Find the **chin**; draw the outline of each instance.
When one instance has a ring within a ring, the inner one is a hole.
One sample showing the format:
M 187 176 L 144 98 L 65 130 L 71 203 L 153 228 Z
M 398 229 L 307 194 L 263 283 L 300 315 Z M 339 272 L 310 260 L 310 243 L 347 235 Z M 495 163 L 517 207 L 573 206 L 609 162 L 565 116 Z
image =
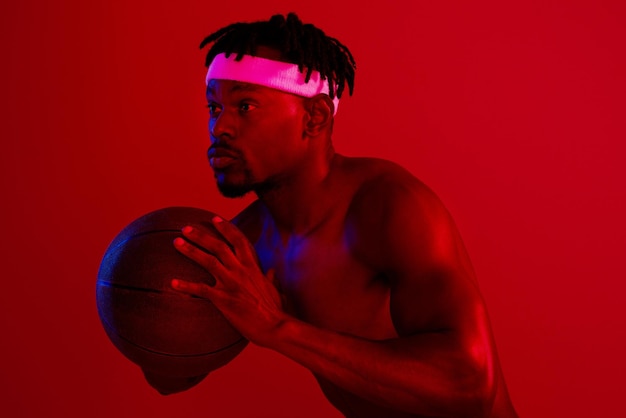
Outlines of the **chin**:
M 224 197 L 231 198 L 237 198 L 242 197 L 252 191 L 252 187 L 248 185 L 236 184 L 222 183 L 218 182 L 217 187 L 219 191 Z
M 219 171 L 215 171 L 214 176 L 218 190 L 222 195 L 228 198 L 232 198 L 243 197 L 252 190 L 250 183 L 246 177 L 247 176 L 234 176 L 233 174 Z

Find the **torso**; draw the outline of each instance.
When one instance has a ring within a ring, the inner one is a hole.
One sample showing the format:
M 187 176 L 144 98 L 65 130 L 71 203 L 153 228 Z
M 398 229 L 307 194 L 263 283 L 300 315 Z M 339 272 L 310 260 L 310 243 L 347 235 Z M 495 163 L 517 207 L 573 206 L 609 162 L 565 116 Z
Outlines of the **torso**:
M 378 271 L 354 247 L 350 218 L 356 209 L 352 203 L 355 195 L 363 185 L 373 178 L 395 168 L 391 163 L 372 159 L 350 159 L 342 157 L 343 163 L 338 169 L 338 191 L 332 195 L 334 208 L 329 217 L 308 236 L 281 236 L 268 213 L 258 200 L 238 216 L 236 223 L 252 242 L 258 254 L 263 271 L 274 269 L 282 292 L 285 297 L 285 310 L 292 315 L 321 328 L 373 340 L 381 340 L 397 338 L 399 334 L 394 325 L 390 311 L 390 286 L 386 277 Z M 383 408 L 342 389 L 316 375 L 322 390 L 331 403 L 347 417 L 408 417 L 412 415 Z M 501 394 L 496 396 L 493 417 L 510 416 L 498 414 L 498 399 L 503 403 L 509 402 L 504 385 L 499 385 Z

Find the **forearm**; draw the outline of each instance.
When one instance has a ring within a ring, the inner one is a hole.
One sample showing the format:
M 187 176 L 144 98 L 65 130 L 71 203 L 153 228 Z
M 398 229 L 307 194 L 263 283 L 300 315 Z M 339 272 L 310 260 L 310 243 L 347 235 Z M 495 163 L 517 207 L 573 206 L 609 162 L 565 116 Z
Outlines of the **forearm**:
M 469 360 L 462 350 L 452 345 L 450 336 L 442 333 L 430 333 L 382 341 L 367 340 L 318 328 L 295 319 L 287 319 L 277 330 L 268 346 L 308 368 L 314 373 L 363 398 L 387 407 L 416 414 L 434 416 L 480 416 L 488 409 L 491 400 L 490 381 L 486 368 Z

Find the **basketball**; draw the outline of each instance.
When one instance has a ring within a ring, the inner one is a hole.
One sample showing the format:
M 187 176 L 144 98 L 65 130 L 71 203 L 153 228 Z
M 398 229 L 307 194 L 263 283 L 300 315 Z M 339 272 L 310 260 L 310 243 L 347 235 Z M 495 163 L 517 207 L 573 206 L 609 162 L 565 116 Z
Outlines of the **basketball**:
M 170 207 L 149 213 L 132 222 L 117 235 L 104 254 L 97 277 L 96 296 L 98 313 L 106 334 L 118 350 L 129 359 L 146 370 L 162 376 L 181 377 L 197 376 L 209 372 L 229 363 L 248 343 L 230 324 L 210 301 L 177 292 L 170 285 L 172 277 L 197 282 L 214 283 L 214 278 L 204 269 L 177 251 L 173 245 L 173 240 L 181 235 L 181 229 L 186 225 L 193 224 L 202 225 L 214 231 L 216 237 L 221 237 L 213 227 L 211 221 L 215 214 L 201 209 L 188 207 Z

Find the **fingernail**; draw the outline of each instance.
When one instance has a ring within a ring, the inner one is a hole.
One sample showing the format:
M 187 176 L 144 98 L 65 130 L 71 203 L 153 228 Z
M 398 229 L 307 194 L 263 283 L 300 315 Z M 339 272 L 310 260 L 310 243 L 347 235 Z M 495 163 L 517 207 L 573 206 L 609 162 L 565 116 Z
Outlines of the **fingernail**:
M 174 244 L 178 246 L 182 246 L 184 243 L 184 239 L 180 237 L 178 237 L 174 239 Z
M 171 286 L 174 288 L 178 288 L 180 287 L 180 283 L 178 279 L 172 279 L 171 282 Z
M 193 230 L 194 229 L 190 226 L 185 226 L 184 228 L 183 226 L 182 232 L 186 234 L 191 233 Z
M 214 218 L 212 219 L 214 223 L 219 223 L 223 221 L 224 220 L 220 217 L 218 216 L 214 216 L 216 217 L 212 217 Z

